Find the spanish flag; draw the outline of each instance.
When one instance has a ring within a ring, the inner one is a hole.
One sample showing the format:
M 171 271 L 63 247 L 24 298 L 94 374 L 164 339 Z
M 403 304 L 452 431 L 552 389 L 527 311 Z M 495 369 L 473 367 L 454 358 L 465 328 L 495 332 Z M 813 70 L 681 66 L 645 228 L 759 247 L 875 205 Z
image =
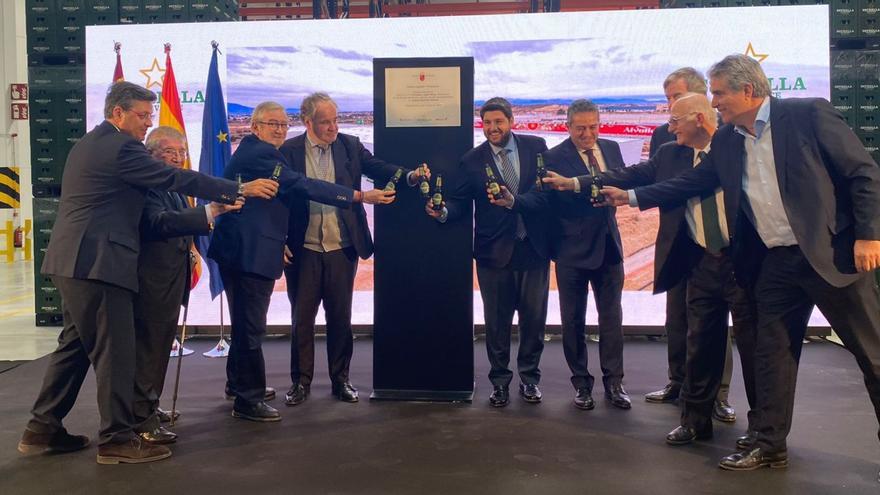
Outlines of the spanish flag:
M 186 134 L 178 91 L 170 57 L 171 45 L 167 42 L 164 46 L 166 56 L 165 69 L 160 100 L 159 125 L 173 127 L 186 137 Z M 200 279 L 202 268 L 201 260 L 198 251 L 192 246 L 191 251 L 196 261 L 194 265 L 190 287 L 194 288 Z M 191 169 L 190 157 L 187 148 L 187 157 L 183 165 L 184 169 Z M 190 206 L 194 206 L 193 198 L 189 198 Z
M 114 42 L 114 49 L 116 53 L 116 65 L 114 70 L 113 79 L 113 83 L 119 82 L 124 80 L 121 58 L 120 49 L 121 51 L 121 43 L 117 42 Z

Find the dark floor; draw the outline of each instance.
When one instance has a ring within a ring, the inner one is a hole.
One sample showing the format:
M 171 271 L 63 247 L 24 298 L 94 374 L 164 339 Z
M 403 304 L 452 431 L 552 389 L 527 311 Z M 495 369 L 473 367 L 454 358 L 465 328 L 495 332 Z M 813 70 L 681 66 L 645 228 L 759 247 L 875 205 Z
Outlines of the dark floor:
M 14 361 L 0 360 L 0 373 L 8 371 L 18 366 L 27 362 L 28 361 Z
M 184 412 L 176 431 L 182 436 L 171 459 L 144 465 L 99 466 L 95 461 L 95 447 L 74 454 L 22 458 L 14 449 L 43 375 L 46 359 L 30 362 L 0 375 L 0 494 L 75 493 L 132 493 L 463 494 L 696 494 L 879 494 L 877 426 L 859 373 L 847 351 L 826 342 L 805 345 L 793 430 L 789 440 L 790 468 L 736 474 L 716 468 L 717 459 L 728 453 L 746 424 L 717 425 L 714 440 L 687 447 L 668 447 L 662 437 L 678 423 L 675 406 L 645 404 L 642 396 L 665 382 L 665 343 L 628 339 L 625 349 L 626 387 L 635 401 L 632 411 L 615 410 L 600 399 L 594 411 L 580 411 L 571 406 L 572 393 L 559 340 L 547 344 L 542 361 L 544 402 L 537 406 L 516 399 L 505 410 L 488 407 L 487 363 L 482 340 L 475 344 L 477 392 L 474 404 L 380 402 L 340 403 L 330 398 L 322 340 L 319 344 L 318 377 L 308 402 L 295 408 L 285 408 L 280 397 L 274 403 L 285 417 L 281 423 L 259 424 L 230 418 L 231 403 L 222 399 L 225 360 L 210 360 L 199 355 L 214 343 L 213 339 L 187 343 L 200 353 L 185 359 L 179 408 Z M 78 403 L 65 424 L 71 432 L 95 435 L 97 422 L 93 377 L 88 377 Z M 282 393 L 287 386 L 288 346 L 286 340 L 269 340 L 265 346 L 270 383 Z M 351 377 L 364 399 L 370 394 L 372 359 L 370 339 L 357 340 Z M 730 399 L 744 418 L 746 402 L 737 370 Z M 590 357 L 597 355 L 596 344 L 590 343 Z M 593 395 L 602 397 L 600 384 Z

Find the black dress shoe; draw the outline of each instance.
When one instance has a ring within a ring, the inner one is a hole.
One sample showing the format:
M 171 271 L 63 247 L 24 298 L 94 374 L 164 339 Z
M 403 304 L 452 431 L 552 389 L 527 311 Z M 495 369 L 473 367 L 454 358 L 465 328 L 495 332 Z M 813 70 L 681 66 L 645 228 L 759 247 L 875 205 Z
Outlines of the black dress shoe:
M 736 413 L 734 409 L 727 400 L 715 400 L 712 416 L 717 420 L 724 422 L 731 423 L 736 421 Z
M 232 416 L 236 418 L 249 420 L 259 422 L 276 422 L 282 420 L 279 412 L 264 402 L 262 401 L 255 404 L 242 406 L 237 405 L 233 407 Z
M 528 403 L 540 403 L 542 399 L 542 394 L 537 384 L 520 384 L 519 388 L 519 392 L 524 401 Z
M 613 406 L 623 409 L 631 409 L 631 402 L 625 390 L 623 389 L 622 384 L 616 384 L 611 386 L 611 390 L 606 390 L 605 395 L 606 399 L 610 401 Z
M 310 392 L 309 388 L 297 383 L 291 386 L 291 387 L 285 395 L 285 404 L 288 406 L 295 406 L 304 402 L 308 397 Z
M 164 410 L 160 408 L 157 408 L 157 416 L 160 422 L 165 423 L 171 422 L 172 418 L 172 412 Z M 175 410 L 173 413 L 173 419 L 176 421 L 180 418 L 180 411 Z
M 26 455 L 39 454 L 48 452 L 55 453 L 64 453 L 77 451 L 85 448 L 90 444 L 88 436 L 78 435 L 72 435 L 62 428 L 54 433 L 37 433 L 27 429 L 24 432 L 17 448 L 19 452 Z
M 272 387 L 266 387 L 263 400 L 268 401 L 274 400 L 276 397 L 276 390 Z M 234 400 L 235 396 L 233 392 L 227 387 L 224 392 L 226 400 Z
M 694 428 L 687 426 L 679 426 L 666 435 L 666 443 L 670 445 L 684 445 L 689 444 L 697 440 L 702 440 L 711 439 L 713 435 L 711 431 L 704 433 L 698 433 Z
M 489 402 L 492 407 L 503 407 L 508 405 L 509 401 L 509 392 L 508 387 L 500 386 L 495 386 L 492 393 L 489 398 Z
M 645 401 L 652 403 L 672 403 L 678 399 L 680 392 L 680 386 L 670 383 L 663 388 L 663 389 L 649 393 L 645 395 Z
M 159 426 L 153 430 L 145 432 L 139 432 L 138 435 L 146 442 L 150 444 L 157 445 L 168 444 L 176 442 L 177 438 L 177 434 L 161 426 Z
M 749 451 L 734 453 L 723 458 L 719 463 L 719 467 L 726 470 L 741 471 L 748 471 L 758 469 L 762 467 L 779 468 L 784 468 L 788 466 L 787 451 L 783 450 L 779 452 L 775 452 L 771 453 L 761 448 L 755 448 Z
M 757 439 L 756 437 L 756 433 L 750 430 L 748 430 L 745 435 L 738 437 L 736 441 L 736 446 L 738 450 L 751 450 L 754 446 Z
M 272 387 L 267 386 L 265 389 L 264 396 L 264 401 L 270 401 L 275 399 L 276 397 L 276 390 Z
M 350 382 L 346 381 L 346 382 L 332 384 L 332 394 L 340 401 L 352 403 L 358 402 L 358 391 L 352 386 Z
M 574 405 L 579 409 L 586 410 L 590 410 L 594 409 L 595 405 L 594 399 L 592 398 L 591 391 L 585 388 L 580 388 L 582 389 L 577 389 L 576 397 L 574 399 Z

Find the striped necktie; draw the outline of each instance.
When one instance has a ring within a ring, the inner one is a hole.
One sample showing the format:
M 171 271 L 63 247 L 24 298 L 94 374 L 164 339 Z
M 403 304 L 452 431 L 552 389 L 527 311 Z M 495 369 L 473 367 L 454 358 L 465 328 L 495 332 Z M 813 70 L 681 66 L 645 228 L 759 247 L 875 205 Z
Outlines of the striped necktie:
M 599 164 L 597 159 L 592 148 L 585 150 L 588 160 L 590 171 L 591 176 L 597 176 L 601 172 Z
M 517 173 L 510 161 L 508 154 L 511 153 L 509 149 L 503 148 L 498 153 L 501 163 L 501 168 L 502 176 L 510 192 L 515 195 L 519 192 L 519 178 Z
M 516 195 L 519 191 L 519 177 L 509 158 L 510 149 L 503 148 L 498 153 L 501 163 L 501 170 L 502 176 L 511 194 Z M 524 223 L 520 214 L 516 214 L 516 227 L 515 236 L 517 240 L 524 240 L 527 234 Z

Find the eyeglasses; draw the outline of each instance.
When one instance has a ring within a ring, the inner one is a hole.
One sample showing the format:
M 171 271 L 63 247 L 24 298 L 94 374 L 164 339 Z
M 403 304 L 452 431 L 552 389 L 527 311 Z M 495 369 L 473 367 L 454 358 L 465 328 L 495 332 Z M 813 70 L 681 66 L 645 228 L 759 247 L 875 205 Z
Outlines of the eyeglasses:
M 177 157 L 185 160 L 187 156 L 187 150 L 179 150 L 171 148 L 167 148 L 160 151 L 163 155 L 171 157 Z
M 153 116 L 155 115 L 151 112 L 135 112 L 132 110 L 126 110 L 132 113 L 136 116 L 141 120 L 145 121 L 148 120 L 152 120 Z
M 288 129 L 291 125 L 287 122 L 276 122 L 256 121 L 257 124 L 265 125 L 270 127 L 276 130 Z
M 678 116 L 672 116 L 668 119 L 668 123 L 670 126 L 678 124 L 678 123 L 691 115 L 698 113 L 699 112 L 691 112 Z

